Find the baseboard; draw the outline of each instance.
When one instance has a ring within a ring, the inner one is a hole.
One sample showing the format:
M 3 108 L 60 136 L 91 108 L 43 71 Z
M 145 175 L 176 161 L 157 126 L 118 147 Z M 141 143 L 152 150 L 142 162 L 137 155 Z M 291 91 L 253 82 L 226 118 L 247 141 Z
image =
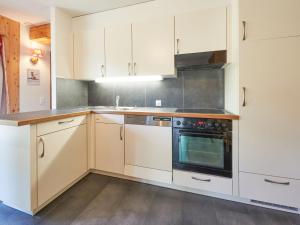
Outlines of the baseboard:
M 178 186 L 173 183 L 170 184 L 157 182 L 128 176 L 120 174 L 116 174 L 108 172 L 91 169 L 90 172 L 96 174 L 97 174 L 114 177 L 133 181 L 148 184 L 170 189 L 177 190 L 185 192 L 197 194 L 220 199 L 246 204 L 275 210 L 287 212 L 295 214 L 300 214 L 299 208 L 296 212 L 296 210 L 291 210 L 282 208 L 278 208 L 270 205 L 261 204 L 251 201 L 253 200 L 241 198 L 237 196 L 221 194 L 205 191 L 190 188 L 186 187 Z

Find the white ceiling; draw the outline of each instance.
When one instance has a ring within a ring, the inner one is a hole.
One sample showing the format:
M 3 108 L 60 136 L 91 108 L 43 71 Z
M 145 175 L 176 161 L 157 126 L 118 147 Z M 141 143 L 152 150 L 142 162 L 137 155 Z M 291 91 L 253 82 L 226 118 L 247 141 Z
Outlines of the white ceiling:
M 50 7 L 54 6 L 66 9 L 72 16 L 76 16 L 95 12 L 104 11 L 136 4 L 153 0 L 0 0 L 0 15 L 6 16 L 22 23 L 35 24 L 46 22 L 50 21 Z

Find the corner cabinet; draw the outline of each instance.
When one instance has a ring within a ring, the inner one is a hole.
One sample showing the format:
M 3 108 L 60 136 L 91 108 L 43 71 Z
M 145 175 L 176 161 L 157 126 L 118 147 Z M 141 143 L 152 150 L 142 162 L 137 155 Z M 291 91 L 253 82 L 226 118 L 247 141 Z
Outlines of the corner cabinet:
M 74 35 L 74 78 L 80 80 L 94 80 L 104 75 L 105 71 L 105 64 L 104 41 L 104 28 L 96 30 L 90 30 L 79 32 L 75 32 Z
M 227 46 L 227 17 L 226 8 L 216 8 L 214 9 L 210 9 L 187 13 L 185 14 L 180 14 L 175 16 L 175 54 L 184 54 L 209 51 L 226 50 Z
M 120 174 L 124 174 L 124 115 L 118 115 L 100 114 L 96 116 L 95 130 L 96 132 L 95 138 L 96 148 L 96 152 L 95 156 L 96 160 L 96 169 L 102 171 Z
M 72 117 L 48 122 L 17 127 L 11 126 L 0 125 L 0 132 L 7 134 L 0 136 L 1 145 L 0 154 L 6 157 L 0 157 L 0 198 L 3 203 L 14 208 L 33 215 L 70 187 L 88 172 L 88 157 L 87 128 L 86 115 L 81 116 Z
M 38 176 L 37 174 L 38 186 L 38 206 L 42 205 L 73 182 L 87 171 L 87 133 L 86 125 L 84 124 L 63 130 L 44 135 L 37 138 L 37 153 L 38 155 L 37 166 Z

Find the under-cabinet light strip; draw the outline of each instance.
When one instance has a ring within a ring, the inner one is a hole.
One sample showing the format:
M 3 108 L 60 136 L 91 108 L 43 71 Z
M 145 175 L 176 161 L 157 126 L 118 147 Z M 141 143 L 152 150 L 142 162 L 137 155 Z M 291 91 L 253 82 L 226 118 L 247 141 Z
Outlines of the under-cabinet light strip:
M 127 82 L 142 82 L 155 81 L 159 81 L 163 80 L 163 77 L 159 75 L 152 75 L 150 76 L 133 76 L 115 77 L 102 77 L 95 80 L 95 82 L 100 83 L 110 83 Z

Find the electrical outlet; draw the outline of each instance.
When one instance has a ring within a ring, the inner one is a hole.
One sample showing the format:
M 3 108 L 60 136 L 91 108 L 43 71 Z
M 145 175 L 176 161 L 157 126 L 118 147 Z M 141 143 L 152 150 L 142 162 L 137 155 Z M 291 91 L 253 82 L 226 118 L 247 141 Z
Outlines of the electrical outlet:
M 156 107 L 161 107 L 162 106 L 161 101 L 162 100 L 156 100 L 155 103 Z

